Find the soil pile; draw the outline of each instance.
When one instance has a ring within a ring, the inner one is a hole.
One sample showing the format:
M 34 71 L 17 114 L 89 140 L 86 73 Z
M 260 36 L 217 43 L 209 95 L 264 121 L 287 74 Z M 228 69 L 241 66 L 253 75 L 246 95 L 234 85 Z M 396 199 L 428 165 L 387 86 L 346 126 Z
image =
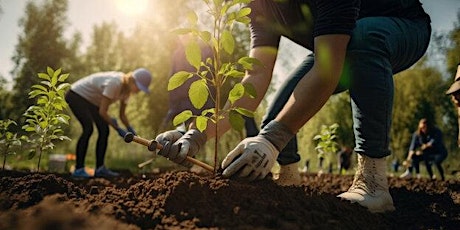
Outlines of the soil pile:
M 0 175 L 0 229 L 172 229 L 371 229 L 460 229 L 460 181 L 456 180 L 445 181 L 421 179 L 404 180 L 397 178 L 389 178 L 390 191 L 394 199 L 396 211 L 382 214 L 373 214 L 358 205 L 339 200 L 336 196 L 347 189 L 353 180 L 352 176 L 324 174 L 320 177 L 314 174 L 303 175 L 303 186 L 280 187 L 269 179 L 251 183 L 221 178 L 219 175 L 199 174 L 183 171 L 136 175 L 125 172 L 119 177 L 110 179 L 94 178 L 83 180 L 75 180 L 68 175 L 47 173 L 31 173 L 12 171 L 2 171 Z

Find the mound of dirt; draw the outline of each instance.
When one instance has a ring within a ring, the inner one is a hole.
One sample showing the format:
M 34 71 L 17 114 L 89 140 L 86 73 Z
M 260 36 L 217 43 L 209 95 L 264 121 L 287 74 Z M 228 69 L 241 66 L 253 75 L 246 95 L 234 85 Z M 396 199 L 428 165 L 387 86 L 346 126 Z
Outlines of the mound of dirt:
M 442 181 L 418 179 L 403 180 L 398 178 L 389 178 L 390 191 L 394 199 L 396 211 L 382 214 L 373 214 L 358 205 L 339 200 L 336 196 L 347 189 L 353 180 L 352 176 L 325 174 L 319 177 L 315 174 L 303 175 L 303 186 L 280 187 L 268 179 L 250 183 L 242 181 L 225 179 L 218 175 L 200 174 L 184 171 L 167 172 L 159 174 L 134 175 L 127 172 L 114 179 L 94 178 L 84 180 L 76 180 L 65 174 L 39 173 L 32 173 L 13 171 L 2 171 L 0 175 L 0 229 L 181 229 L 458 229 L 460 225 L 460 184 L 458 180 Z

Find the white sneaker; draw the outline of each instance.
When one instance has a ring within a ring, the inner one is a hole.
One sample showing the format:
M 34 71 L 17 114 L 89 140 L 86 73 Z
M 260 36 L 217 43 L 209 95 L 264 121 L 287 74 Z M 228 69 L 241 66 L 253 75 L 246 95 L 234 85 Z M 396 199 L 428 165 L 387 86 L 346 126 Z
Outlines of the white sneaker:
M 389 192 L 389 188 L 386 173 L 386 163 L 385 158 L 371 158 L 366 156 L 358 155 L 358 166 L 353 183 L 349 190 L 337 196 L 345 200 L 347 200 L 353 203 L 356 202 L 365 207 L 371 212 L 375 213 L 378 212 L 395 211 L 392 198 Z
M 281 165 L 278 177 L 279 178 L 275 180 L 275 183 L 281 186 L 290 186 L 292 185 L 297 186 L 301 184 L 301 179 L 297 164 L 298 163 L 291 163 L 293 164 L 285 165 Z
M 400 178 L 407 179 L 411 178 L 412 176 L 411 172 L 407 169 L 404 173 L 400 175 Z

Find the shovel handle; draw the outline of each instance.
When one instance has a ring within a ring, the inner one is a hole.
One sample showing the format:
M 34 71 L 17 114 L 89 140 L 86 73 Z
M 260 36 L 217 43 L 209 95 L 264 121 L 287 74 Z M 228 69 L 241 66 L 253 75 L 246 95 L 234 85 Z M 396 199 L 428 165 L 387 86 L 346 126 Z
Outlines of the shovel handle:
M 132 133 L 128 132 L 124 137 L 125 142 L 130 143 L 130 142 L 134 142 L 147 146 L 149 151 L 154 151 L 157 149 L 162 149 L 163 145 L 154 140 L 148 140 L 138 136 L 132 134 Z M 207 164 L 189 156 L 188 157 L 187 155 L 186 160 L 207 170 L 207 171 L 214 172 L 214 168 L 211 166 Z M 153 158 L 151 159 L 138 165 L 139 168 L 143 167 L 153 161 Z

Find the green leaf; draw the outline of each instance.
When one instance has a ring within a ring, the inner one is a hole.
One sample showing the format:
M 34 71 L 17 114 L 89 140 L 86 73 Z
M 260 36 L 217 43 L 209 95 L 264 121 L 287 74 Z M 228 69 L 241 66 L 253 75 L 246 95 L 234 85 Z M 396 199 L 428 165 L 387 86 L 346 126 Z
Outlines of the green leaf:
M 230 31 L 226 30 L 224 30 L 222 34 L 222 45 L 224 50 L 229 54 L 233 54 L 235 45 L 235 42 L 233 36 Z
M 249 17 L 245 16 L 243 17 L 238 18 L 235 20 L 239 22 L 247 25 L 248 24 L 252 21 L 251 20 Z
M 187 14 L 187 19 L 191 25 L 196 25 L 198 20 L 198 17 L 194 11 L 189 11 Z
M 250 83 L 244 83 L 245 93 L 247 95 L 251 98 L 255 98 L 257 97 L 257 93 L 254 86 Z
M 29 150 L 28 157 L 29 160 L 34 158 L 36 154 L 37 153 L 33 150 L 31 150 L 30 152 Z
M 59 92 L 64 91 L 67 91 L 70 87 L 71 85 L 68 83 L 64 83 L 60 84 L 57 88 L 57 89 Z M 66 92 L 62 92 L 64 93 Z
M 36 89 L 41 91 L 46 92 L 48 91 L 48 89 L 41 85 L 32 85 L 31 87 L 32 89 Z
M 245 89 L 243 85 L 244 84 L 238 83 L 234 85 L 234 86 L 229 93 L 229 95 L 228 99 L 231 103 L 232 104 L 236 103 L 234 102 L 242 98 L 245 92 Z
M 52 78 L 56 78 L 56 80 L 61 73 L 62 71 L 62 69 L 61 68 L 57 69 L 56 72 L 55 70 L 53 75 L 50 74 L 51 77 L 52 75 Z
M 170 78 L 170 79 L 168 83 L 168 91 L 170 91 L 175 89 L 178 87 L 179 87 L 186 81 L 193 76 L 193 74 L 185 71 L 180 71 L 176 73 Z
M 68 72 L 67 74 L 63 74 L 59 76 L 58 81 L 60 82 L 64 82 L 69 76 Z
M 48 81 L 52 80 L 51 79 L 50 76 L 44 73 L 38 73 L 38 77 L 42 79 L 44 79 Z
M 193 116 L 192 112 L 190 110 L 187 110 L 183 111 L 174 117 L 173 121 L 173 125 L 176 126 L 177 126 L 183 123 L 189 119 Z
M 210 109 L 206 109 L 201 112 L 202 117 L 203 116 L 214 115 L 215 113 L 215 108 L 208 108 Z
M 191 84 L 189 91 L 189 97 L 191 101 L 193 106 L 198 109 L 201 109 L 204 105 L 208 99 L 209 95 L 208 89 L 207 86 L 206 81 L 205 79 L 201 79 L 196 81 Z
M 202 132 L 207 128 L 207 124 L 208 118 L 204 116 L 199 116 L 197 117 L 196 118 L 196 126 L 199 131 Z
M 244 127 L 245 121 L 241 114 L 232 110 L 229 114 L 229 121 L 233 129 L 237 130 L 238 131 L 242 131 Z
M 244 108 L 238 107 L 239 108 L 235 108 L 234 110 L 239 113 L 245 116 L 250 117 L 254 117 L 254 112 Z
M 240 9 L 237 13 L 237 18 L 244 17 L 244 16 L 248 16 L 251 12 L 251 8 L 247 7 L 244 7 Z
M 206 42 L 209 42 L 210 41 L 212 36 L 210 32 L 206 31 L 201 31 L 200 34 L 201 39 Z
M 251 67 L 254 65 L 262 65 L 262 64 L 258 59 L 249 57 L 245 56 L 247 57 L 243 57 L 238 60 L 238 63 L 242 65 L 245 70 L 250 70 L 254 69 Z
M 233 70 L 228 71 L 225 75 L 236 78 L 241 78 L 245 76 L 245 73 L 244 72 L 233 69 Z
M 186 46 L 186 51 L 185 49 L 186 57 L 187 61 L 198 71 L 200 69 L 201 61 L 201 50 L 197 42 L 195 41 L 190 41 Z

